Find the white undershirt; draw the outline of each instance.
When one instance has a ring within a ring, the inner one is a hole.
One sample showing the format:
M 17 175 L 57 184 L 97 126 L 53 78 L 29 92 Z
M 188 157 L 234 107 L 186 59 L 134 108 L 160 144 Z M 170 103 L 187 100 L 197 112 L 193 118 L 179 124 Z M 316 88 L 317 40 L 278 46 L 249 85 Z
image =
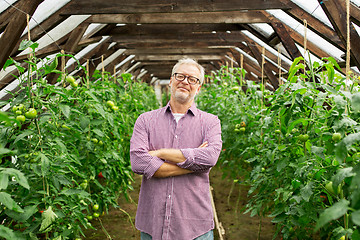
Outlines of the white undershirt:
M 173 113 L 173 115 L 177 123 L 178 123 L 178 122 L 180 119 L 184 114 L 178 113 Z

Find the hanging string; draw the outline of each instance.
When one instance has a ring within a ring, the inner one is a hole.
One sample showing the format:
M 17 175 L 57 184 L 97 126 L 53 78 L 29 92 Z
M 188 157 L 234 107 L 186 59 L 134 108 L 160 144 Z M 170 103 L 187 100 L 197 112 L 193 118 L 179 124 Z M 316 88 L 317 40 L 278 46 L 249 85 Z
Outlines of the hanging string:
M 347 83 L 350 77 L 349 75 L 350 75 L 350 40 L 350 0 L 346 0 L 347 23 L 347 43 L 346 60 L 346 81 Z M 345 87 L 346 89 L 346 85 L 345 83 Z
M 62 54 L 61 61 L 61 71 L 62 73 L 61 80 L 63 84 L 63 88 L 64 87 L 66 86 L 65 81 L 65 52 L 62 48 L 61 53 Z
M 264 89 L 264 71 L 265 57 L 265 49 L 266 48 L 262 47 L 262 65 L 261 74 L 261 78 L 263 87 Z
M 102 71 L 102 78 L 104 81 L 104 71 L 105 73 L 104 66 L 104 55 L 101 55 Z
M 87 58 L 86 67 L 86 72 L 87 86 L 88 90 L 90 88 L 89 77 L 89 61 Z
M 242 86 L 243 82 L 243 61 L 244 57 L 242 53 L 240 56 L 240 60 L 241 72 L 240 77 L 241 81 L 240 84 L 241 82 L 240 86 Z
M 278 47 L 278 61 L 279 75 L 279 84 L 282 85 L 283 83 L 282 79 L 281 76 L 282 78 L 281 73 L 282 75 L 281 68 L 281 64 L 280 51 L 280 47 Z
M 306 19 L 304 19 L 304 57 L 306 56 L 307 46 L 307 26 L 308 24 Z

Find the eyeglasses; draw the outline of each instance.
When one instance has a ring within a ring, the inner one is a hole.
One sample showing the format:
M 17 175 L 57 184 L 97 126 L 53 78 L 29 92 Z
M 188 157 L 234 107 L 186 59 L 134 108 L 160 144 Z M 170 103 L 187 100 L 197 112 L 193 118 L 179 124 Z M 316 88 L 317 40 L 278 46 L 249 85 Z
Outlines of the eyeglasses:
M 174 73 L 174 75 L 173 75 L 177 81 L 183 81 L 187 78 L 188 79 L 188 83 L 192 85 L 194 85 L 198 83 L 200 83 L 200 79 L 196 77 L 192 76 L 189 76 L 184 74 L 178 73 Z

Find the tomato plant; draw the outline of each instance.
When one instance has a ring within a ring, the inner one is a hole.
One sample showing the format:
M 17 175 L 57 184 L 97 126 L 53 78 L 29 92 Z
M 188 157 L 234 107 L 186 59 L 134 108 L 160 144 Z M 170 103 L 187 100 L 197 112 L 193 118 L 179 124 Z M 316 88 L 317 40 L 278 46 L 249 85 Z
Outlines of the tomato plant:
M 335 73 L 335 69 L 341 71 L 333 58 L 325 58 L 320 62 L 311 63 L 299 58 L 294 61 L 290 69 L 287 81 L 276 90 L 270 91 L 261 84 L 243 80 L 241 69 L 224 67 L 211 77 L 211 84 L 204 85 L 197 99 L 198 108 L 215 114 L 220 118 L 222 125 L 223 151 L 218 162 L 225 175 L 232 177 L 240 183 L 249 186 L 247 210 L 251 215 L 270 216 L 277 227 L 276 235 L 281 234 L 284 239 L 338 239 L 342 236 L 359 236 L 360 190 L 360 169 L 359 165 L 360 135 L 360 96 L 358 82 L 355 76 L 351 85 L 346 85 L 342 75 Z M 241 123 L 246 122 L 246 134 L 239 134 L 240 130 L 239 126 L 234 129 L 234 123 Z M 331 188 L 326 184 L 330 181 L 334 184 Z M 237 85 L 241 91 L 234 90 Z
M 88 79 L 76 76 L 78 84 L 66 89 L 61 85 L 50 85 L 44 79 L 51 73 L 59 73 L 56 69 L 58 61 L 64 54 L 57 54 L 55 59 L 39 59 L 34 56 L 28 61 L 34 75 L 33 82 L 37 87 L 30 86 L 28 74 L 19 74 L 19 90 L 14 96 L 0 106 L 10 105 L 10 112 L 0 112 L 0 158 L 1 164 L 0 173 L 1 185 L 0 189 L 1 205 L 5 204 L 6 208 L 0 207 L 0 238 L 15 239 L 33 239 L 45 237 L 52 239 L 74 239 L 82 234 L 82 229 L 92 227 L 86 216 L 93 215 L 92 205 L 99 204 L 101 212 L 107 212 L 110 206 L 116 207 L 119 194 L 125 194 L 133 187 L 129 183 L 133 181 L 129 158 L 129 141 L 136 118 L 142 113 L 159 107 L 154 92 L 147 84 L 132 80 L 131 74 L 124 74 L 115 79 L 107 73 L 92 75 L 98 81 L 88 81 Z M 109 98 L 118 104 L 118 111 L 105 107 Z M 17 115 L 17 111 L 24 113 L 25 121 Z M 100 171 L 105 178 L 100 180 L 97 176 Z M 65 78 L 68 83 L 76 82 L 71 78 Z M 24 72 L 17 62 L 12 63 Z M 72 55 L 65 55 L 77 61 Z M 87 71 L 80 65 L 81 71 Z M 60 74 L 58 81 L 63 79 Z M 18 225 L 22 226 L 20 231 Z M 96 139 L 96 142 L 89 139 Z

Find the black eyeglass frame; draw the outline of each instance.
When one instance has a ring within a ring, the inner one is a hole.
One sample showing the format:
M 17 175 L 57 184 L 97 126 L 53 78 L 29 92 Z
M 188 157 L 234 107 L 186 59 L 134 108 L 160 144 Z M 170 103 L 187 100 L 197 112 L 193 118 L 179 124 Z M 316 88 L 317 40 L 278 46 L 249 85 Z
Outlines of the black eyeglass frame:
M 173 75 L 176 80 L 179 81 L 185 81 L 183 80 L 188 79 L 188 83 L 192 85 L 194 85 L 198 83 L 200 83 L 200 79 L 196 77 L 187 75 L 180 73 L 174 73 Z M 184 77 L 182 80 L 178 79 L 179 74 L 180 75 Z M 195 83 L 194 81 L 195 78 Z

